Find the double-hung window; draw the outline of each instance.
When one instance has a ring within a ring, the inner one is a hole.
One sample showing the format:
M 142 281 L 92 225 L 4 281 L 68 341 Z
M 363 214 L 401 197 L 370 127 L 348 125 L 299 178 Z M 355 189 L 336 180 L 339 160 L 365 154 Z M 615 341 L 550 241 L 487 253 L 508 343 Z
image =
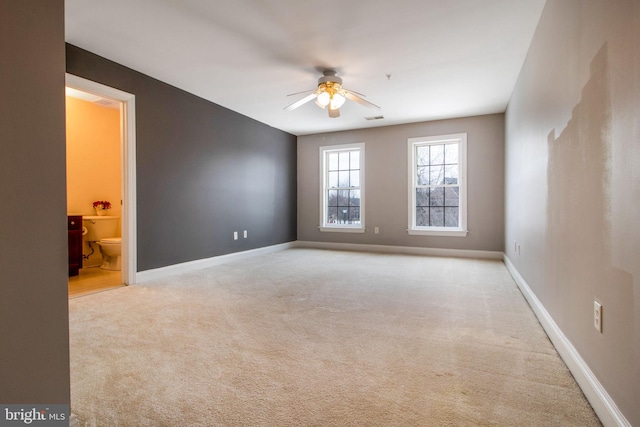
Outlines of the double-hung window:
M 412 138 L 408 139 L 409 201 L 409 222 L 408 233 L 414 235 L 455 236 L 466 236 L 467 232 L 466 193 L 466 133 L 432 137 Z
M 320 147 L 320 231 L 357 232 L 364 232 L 364 143 Z

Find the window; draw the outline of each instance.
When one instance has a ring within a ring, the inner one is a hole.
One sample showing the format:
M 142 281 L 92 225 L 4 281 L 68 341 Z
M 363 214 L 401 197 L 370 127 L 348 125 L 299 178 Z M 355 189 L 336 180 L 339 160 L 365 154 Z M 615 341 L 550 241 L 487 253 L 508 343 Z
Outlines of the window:
M 408 140 L 409 184 L 409 222 L 408 233 L 414 235 L 455 236 L 466 236 L 467 232 L 466 215 L 466 133 L 433 137 L 412 138 Z
M 320 169 L 321 173 L 320 182 L 320 227 L 320 231 L 357 232 L 364 232 L 364 143 L 357 144 L 320 147 Z

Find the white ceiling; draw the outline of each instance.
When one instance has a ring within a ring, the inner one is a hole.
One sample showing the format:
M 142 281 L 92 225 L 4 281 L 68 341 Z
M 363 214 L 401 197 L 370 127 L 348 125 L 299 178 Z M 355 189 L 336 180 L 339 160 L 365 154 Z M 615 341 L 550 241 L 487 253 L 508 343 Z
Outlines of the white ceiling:
M 274 127 L 297 135 L 504 112 L 546 0 L 326 0 L 322 1 L 280 0 L 66 0 L 66 41 Z M 290 112 L 282 109 L 305 95 L 285 96 L 292 93 L 315 88 L 324 68 L 335 68 L 344 82 L 344 87 L 367 95 L 366 99 L 380 106 L 381 110 L 368 109 L 349 100 L 341 109 L 341 117 L 334 119 L 312 102 Z M 384 120 L 367 121 L 363 118 L 383 114 Z

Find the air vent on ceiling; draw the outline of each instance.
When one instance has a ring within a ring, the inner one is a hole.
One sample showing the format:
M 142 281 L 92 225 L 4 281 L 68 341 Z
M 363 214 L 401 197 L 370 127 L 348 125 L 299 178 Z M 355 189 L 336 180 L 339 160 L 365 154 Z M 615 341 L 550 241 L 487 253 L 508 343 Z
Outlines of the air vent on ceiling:
M 381 115 L 377 116 L 365 117 L 365 120 L 371 121 L 372 120 L 379 120 L 384 119 L 384 116 Z

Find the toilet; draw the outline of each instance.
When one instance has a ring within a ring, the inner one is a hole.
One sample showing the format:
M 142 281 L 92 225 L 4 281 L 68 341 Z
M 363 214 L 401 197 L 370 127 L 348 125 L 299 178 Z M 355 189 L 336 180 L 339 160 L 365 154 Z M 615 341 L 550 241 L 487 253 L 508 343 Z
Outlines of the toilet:
M 108 270 L 113 270 L 117 271 L 121 270 L 121 237 L 114 237 L 110 238 L 104 238 L 99 241 L 98 244 L 100 248 L 100 251 L 103 257 L 103 261 L 101 268 Z
M 84 238 L 87 242 L 97 245 L 102 256 L 102 263 L 100 267 L 104 269 L 117 271 L 121 270 L 121 251 L 122 241 L 118 234 L 119 216 L 83 216 L 83 230 Z

